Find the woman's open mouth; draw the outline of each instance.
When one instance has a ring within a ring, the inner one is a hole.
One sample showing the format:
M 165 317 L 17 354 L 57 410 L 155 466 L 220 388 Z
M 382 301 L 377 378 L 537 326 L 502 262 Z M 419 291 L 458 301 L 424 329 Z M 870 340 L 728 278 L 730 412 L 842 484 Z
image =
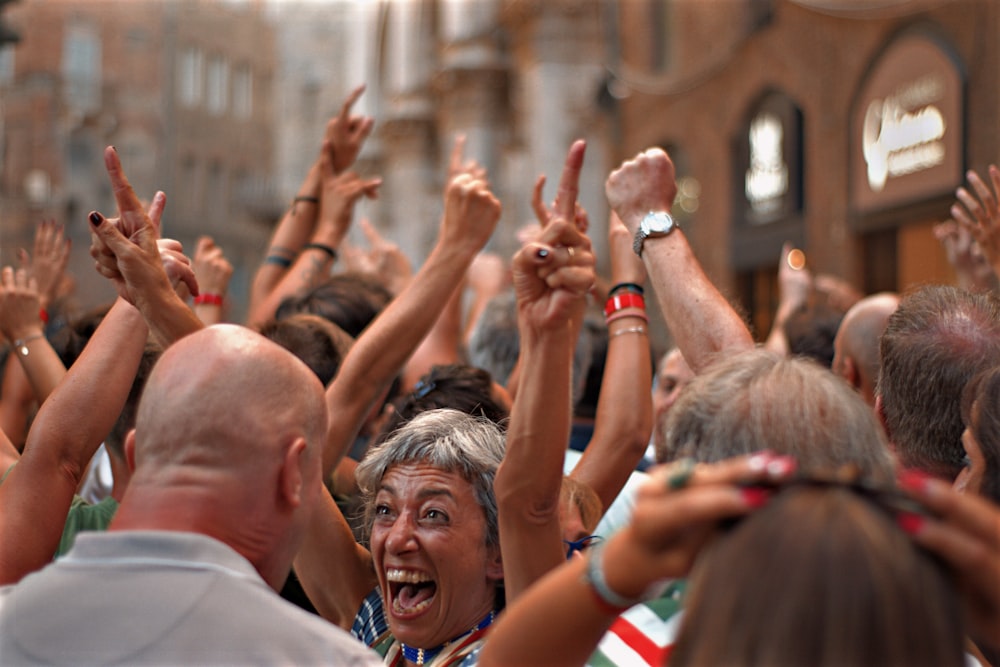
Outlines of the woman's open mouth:
M 423 612 L 430 606 L 436 594 L 437 588 L 437 583 L 425 573 L 409 570 L 391 568 L 386 570 L 386 578 L 391 599 L 390 607 L 395 616 L 412 616 Z

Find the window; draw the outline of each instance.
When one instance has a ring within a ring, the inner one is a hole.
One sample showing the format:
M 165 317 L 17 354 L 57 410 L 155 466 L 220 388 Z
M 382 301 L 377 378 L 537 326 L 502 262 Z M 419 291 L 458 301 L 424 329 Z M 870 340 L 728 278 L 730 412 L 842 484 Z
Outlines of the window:
M 65 90 L 66 104 L 75 111 L 85 113 L 97 111 L 100 106 L 101 78 L 101 42 L 96 30 L 88 24 L 77 23 L 69 26 L 64 37 L 61 67 L 66 86 Z
M 206 105 L 209 112 L 215 115 L 220 115 L 225 112 L 228 102 L 229 71 L 227 62 L 221 56 L 212 56 L 209 61 L 207 75 Z
M 233 111 L 236 117 L 243 119 L 247 119 L 251 117 L 253 109 L 253 84 L 252 73 L 249 65 L 245 65 L 236 66 L 233 76 Z
M 178 72 L 178 95 L 181 105 L 190 108 L 196 107 L 202 102 L 204 55 L 198 47 L 188 47 L 181 51 Z

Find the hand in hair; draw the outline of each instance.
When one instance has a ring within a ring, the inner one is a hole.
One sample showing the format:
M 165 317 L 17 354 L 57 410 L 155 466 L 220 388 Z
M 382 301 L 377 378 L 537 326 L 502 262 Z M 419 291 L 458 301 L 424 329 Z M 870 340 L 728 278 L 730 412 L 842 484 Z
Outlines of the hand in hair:
M 912 521 L 902 522 L 904 529 L 911 533 L 916 541 L 942 558 L 954 568 L 964 600 L 969 629 L 974 639 L 995 651 L 1000 651 L 1000 508 L 981 496 L 960 493 L 944 482 L 916 473 L 908 472 L 901 475 L 900 486 L 935 514 L 937 518 L 912 515 Z

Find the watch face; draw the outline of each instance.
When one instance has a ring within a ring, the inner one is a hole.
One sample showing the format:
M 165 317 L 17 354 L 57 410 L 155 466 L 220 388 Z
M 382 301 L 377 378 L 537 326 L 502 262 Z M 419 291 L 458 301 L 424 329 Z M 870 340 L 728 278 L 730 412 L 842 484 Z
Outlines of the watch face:
M 671 216 L 665 212 L 648 213 L 642 221 L 642 226 L 648 235 L 653 234 L 664 234 L 670 231 L 674 227 L 674 222 Z

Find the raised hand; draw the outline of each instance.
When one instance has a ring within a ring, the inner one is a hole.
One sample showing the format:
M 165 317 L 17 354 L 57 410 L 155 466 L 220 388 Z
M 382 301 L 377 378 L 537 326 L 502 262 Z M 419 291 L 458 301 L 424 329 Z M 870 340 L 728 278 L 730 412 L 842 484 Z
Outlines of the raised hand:
M 45 220 L 40 223 L 36 229 L 32 254 L 30 256 L 24 248 L 19 251 L 20 264 L 28 270 L 29 275 L 37 281 L 41 305 L 44 309 L 56 300 L 62 279 L 68 263 L 71 241 L 65 237 L 64 228 L 53 220 Z
M 203 236 L 198 239 L 192 264 L 193 271 L 200 291 L 204 294 L 226 296 L 229 282 L 233 272 L 233 267 L 224 254 L 222 248 L 215 244 L 214 240 L 208 236 Z
M 410 261 L 397 244 L 381 235 L 369 220 L 362 218 L 358 223 L 368 243 L 368 251 L 354 245 L 345 244 L 343 255 L 347 269 L 377 276 L 394 296 L 399 294 L 412 277 L 413 271 Z
M 22 340 L 33 335 L 41 335 L 44 325 L 40 317 L 40 296 L 36 279 L 30 275 L 26 269 L 17 269 L 7 266 L 0 273 L 0 331 L 10 341 Z
M 492 234 L 501 216 L 501 204 L 491 191 L 488 182 L 468 174 L 463 173 L 451 180 L 445 191 L 444 213 L 440 231 L 440 243 L 473 256 L 484 246 Z
M 137 306 L 156 291 L 164 289 L 174 292 L 162 262 L 158 245 L 160 219 L 166 203 L 165 193 L 157 192 L 147 213 L 126 177 L 118 156 L 113 147 L 105 149 L 105 162 L 119 211 L 118 219 L 108 219 L 96 210 L 89 214 L 92 230 L 91 254 L 96 261 L 98 272 L 113 281 L 120 296 Z M 181 278 L 193 295 L 198 293 L 197 283 L 192 273 Z
M 349 94 L 342 107 L 339 115 L 328 121 L 325 136 L 324 151 L 329 153 L 335 173 L 341 173 L 351 166 L 355 161 L 366 139 L 369 135 L 374 125 L 374 118 L 356 115 L 351 115 L 351 108 L 365 90 L 365 85 L 360 85 Z
M 589 239 L 575 223 L 576 198 L 585 148 L 585 142 L 576 141 L 568 152 L 552 214 L 538 236 L 524 245 L 515 255 L 512 264 L 514 286 L 522 321 L 526 324 L 538 329 L 565 325 L 569 319 L 579 318 L 585 305 L 585 297 L 596 281 L 595 260 Z
M 605 184 L 606 196 L 611 207 L 634 236 L 642 217 L 650 211 L 670 211 L 677 192 L 674 164 L 662 149 L 652 148 L 641 153 L 633 159 L 625 162 L 616 170 L 610 174 Z
M 355 204 L 363 196 L 369 198 L 377 197 L 378 189 L 382 182 L 380 178 L 363 179 L 352 171 L 337 172 L 332 158 L 325 154 L 321 159 L 320 166 L 322 178 L 321 201 L 317 234 L 323 235 L 321 241 L 336 248 L 340 244 L 350 225 Z
M 982 254 L 992 268 L 993 273 L 1000 275 L 1000 205 L 997 200 L 1000 195 L 1000 169 L 995 165 L 990 165 L 989 174 L 992 190 L 974 170 L 967 171 L 967 177 L 974 193 L 963 187 L 959 187 L 956 191 L 957 202 L 950 209 L 952 219 L 976 241 Z M 946 227 L 939 232 L 935 230 L 936 235 L 944 242 L 948 240 L 950 230 Z M 967 258 L 960 255 L 956 256 L 957 259 L 976 261 L 973 250 Z M 964 267 L 953 263 L 958 271 Z M 961 236 L 954 239 L 962 242 Z M 960 244 L 958 250 L 965 250 Z M 981 271 L 975 274 L 981 278 Z
M 466 143 L 466 135 L 462 134 L 456 136 L 449 162 L 448 177 L 449 181 L 461 174 L 468 174 L 479 180 L 487 180 L 487 173 L 485 168 L 474 159 L 464 160 L 464 151 Z

